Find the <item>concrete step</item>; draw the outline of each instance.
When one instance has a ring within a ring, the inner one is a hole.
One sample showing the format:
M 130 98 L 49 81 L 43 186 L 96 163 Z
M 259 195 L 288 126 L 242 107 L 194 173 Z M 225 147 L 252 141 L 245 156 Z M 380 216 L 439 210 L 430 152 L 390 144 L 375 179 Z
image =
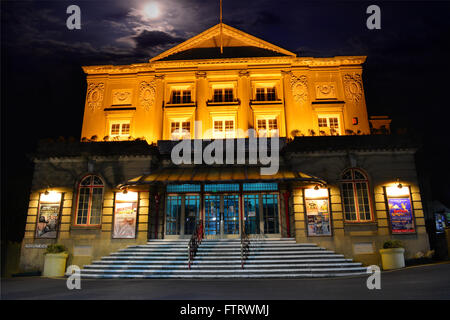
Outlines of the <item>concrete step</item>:
M 346 258 L 342 255 L 318 246 L 313 243 L 296 243 L 294 238 L 271 238 L 269 239 L 256 239 L 250 241 L 250 254 L 245 262 L 244 269 L 241 268 L 241 244 L 240 239 L 206 239 L 202 241 L 190 269 L 188 269 L 188 247 L 189 239 L 171 240 L 149 240 L 145 245 L 133 245 L 113 253 L 85 266 L 81 271 L 81 277 L 86 278 L 184 278 L 190 279 L 203 278 L 209 279 L 216 278 L 288 278 L 319 277 L 366 274 L 366 268 L 362 267 L 361 263 Z
M 361 263 L 326 263 L 312 264 L 314 263 L 303 264 L 297 263 L 299 264 L 245 264 L 244 269 L 273 269 L 277 268 L 282 269 L 288 269 L 292 268 L 296 269 L 315 268 L 319 269 L 322 268 L 336 268 L 357 267 L 361 267 Z M 182 264 L 147 264 L 143 265 L 127 264 L 110 264 L 106 265 L 98 264 L 85 265 L 83 269 L 102 269 L 106 270 L 117 269 L 143 269 L 147 270 L 154 269 L 169 269 L 171 270 L 188 269 L 187 263 Z M 194 270 L 211 269 L 220 271 L 225 270 L 241 269 L 242 268 L 240 263 L 236 263 L 227 265 L 219 264 L 192 264 L 190 269 Z
M 268 274 L 264 275 L 254 274 L 243 274 L 223 275 L 191 274 L 181 274 L 177 275 L 169 274 L 144 275 L 132 274 L 134 275 L 118 274 L 81 274 L 81 278 L 88 279 L 160 279 L 283 279 L 320 278 L 326 278 L 347 277 L 364 276 L 368 274 L 365 272 L 344 272 L 342 273 L 302 273 L 280 274 Z
M 352 263 L 354 261 L 351 259 L 295 259 L 273 260 L 246 260 L 245 264 L 248 265 L 255 264 L 253 265 L 264 264 L 273 264 L 286 263 L 290 264 L 301 263 L 314 263 L 318 264 L 335 263 L 343 263 L 348 262 Z M 175 265 L 182 264 L 187 264 L 187 259 L 182 259 L 178 260 L 101 260 L 93 261 L 92 264 L 103 265 L 116 265 L 124 264 L 145 265 L 149 265 L 156 264 L 154 265 L 169 264 Z M 196 264 L 206 265 L 213 264 L 218 264 L 222 265 L 227 264 L 236 264 L 241 263 L 241 259 L 237 260 L 206 260 L 198 261 L 200 260 L 195 260 L 191 263 Z

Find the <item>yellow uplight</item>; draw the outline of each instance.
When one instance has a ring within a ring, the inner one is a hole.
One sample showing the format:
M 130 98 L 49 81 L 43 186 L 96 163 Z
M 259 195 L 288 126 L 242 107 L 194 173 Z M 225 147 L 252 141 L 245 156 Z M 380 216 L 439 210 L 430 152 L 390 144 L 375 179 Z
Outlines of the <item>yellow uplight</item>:
M 305 189 L 305 198 L 312 199 L 324 198 L 328 198 L 328 189 L 324 188 L 322 188 L 316 189 L 313 188 L 309 189 Z
M 128 191 L 126 193 L 120 192 L 116 192 L 116 201 L 124 201 L 133 202 L 137 201 L 138 197 L 138 192 Z
M 409 188 L 404 186 L 403 185 L 400 189 L 397 184 L 392 186 L 386 187 L 386 194 L 391 197 L 408 196 L 409 196 Z
M 54 203 L 59 203 L 61 200 L 62 193 L 54 191 L 48 191 L 50 192 L 43 193 L 42 192 L 40 196 L 40 200 L 41 202 Z

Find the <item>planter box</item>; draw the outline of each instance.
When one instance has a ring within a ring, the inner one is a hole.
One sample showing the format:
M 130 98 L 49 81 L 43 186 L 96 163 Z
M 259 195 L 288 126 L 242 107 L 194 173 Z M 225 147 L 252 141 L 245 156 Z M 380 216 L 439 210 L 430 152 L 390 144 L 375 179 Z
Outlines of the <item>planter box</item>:
M 45 277 L 63 277 L 65 274 L 66 262 L 68 257 L 68 253 L 61 253 L 53 254 L 47 253 L 45 255 L 44 268 L 42 276 Z
M 388 249 L 381 249 L 379 250 L 381 255 L 382 263 L 383 270 L 386 270 L 397 269 L 405 267 L 405 263 L 404 254 L 405 249 L 403 248 L 390 248 Z

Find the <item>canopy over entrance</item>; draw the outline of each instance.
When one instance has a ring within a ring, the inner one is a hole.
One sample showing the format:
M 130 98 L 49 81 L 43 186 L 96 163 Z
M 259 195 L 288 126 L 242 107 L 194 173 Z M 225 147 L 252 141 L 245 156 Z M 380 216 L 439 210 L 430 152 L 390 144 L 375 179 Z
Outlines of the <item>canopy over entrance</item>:
M 144 175 L 131 179 L 125 183 L 118 186 L 120 188 L 124 188 L 135 185 L 152 184 L 198 183 L 204 183 L 227 182 L 231 183 L 242 182 L 276 182 L 301 181 L 326 185 L 326 181 L 321 178 L 286 168 L 280 168 L 276 174 L 272 175 L 265 175 L 261 174 L 261 167 L 241 166 L 218 167 L 216 166 L 200 166 L 196 167 L 168 167 L 159 169 L 147 175 Z

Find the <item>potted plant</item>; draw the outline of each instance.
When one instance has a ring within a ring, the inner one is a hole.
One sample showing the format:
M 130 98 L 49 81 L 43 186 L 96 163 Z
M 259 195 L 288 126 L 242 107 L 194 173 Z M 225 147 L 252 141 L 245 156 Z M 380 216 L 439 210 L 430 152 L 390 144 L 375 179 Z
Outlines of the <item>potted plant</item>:
M 379 250 L 381 255 L 382 263 L 383 270 L 399 269 L 405 267 L 404 250 L 402 243 L 398 240 L 389 240 L 383 243 L 383 249 Z
M 52 244 L 47 247 L 45 254 L 43 276 L 46 277 L 60 277 L 64 276 L 65 272 L 67 257 L 68 259 L 68 254 L 66 249 L 64 245 L 60 244 Z

